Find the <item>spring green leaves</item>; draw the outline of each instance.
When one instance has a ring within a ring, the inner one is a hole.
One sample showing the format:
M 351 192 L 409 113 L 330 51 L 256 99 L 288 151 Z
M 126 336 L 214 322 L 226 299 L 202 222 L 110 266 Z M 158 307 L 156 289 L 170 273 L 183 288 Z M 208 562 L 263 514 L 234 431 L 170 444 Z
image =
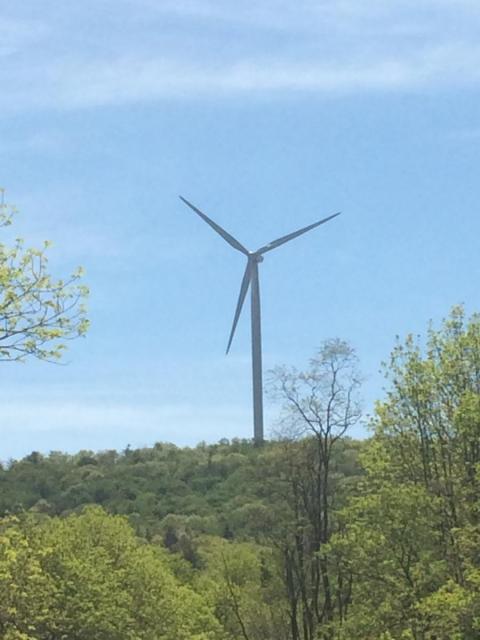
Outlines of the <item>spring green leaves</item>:
M 27 248 L 21 239 L 17 239 L 12 247 L 0 242 L 0 361 L 24 361 L 27 357 L 32 356 L 42 360 L 59 361 L 65 350 L 67 341 L 84 335 L 88 328 L 85 305 L 88 289 L 81 281 L 83 273 L 80 268 L 64 279 L 55 279 L 49 274 L 47 252 L 50 243 L 45 242 L 42 248 Z M 0 190 L 0 229 L 11 224 L 15 214 L 15 208 L 5 203 L 3 190 Z
M 37 516 L 7 517 L 0 521 L 0 637 L 12 640 L 48 640 L 52 638 L 69 638 L 79 640 L 193 640 L 219 640 L 223 638 L 221 628 L 203 597 L 188 586 L 180 583 L 169 568 L 165 553 L 161 548 L 145 544 L 136 537 L 124 517 L 108 515 L 98 507 L 89 507 L 79 514 L 60 519 Z

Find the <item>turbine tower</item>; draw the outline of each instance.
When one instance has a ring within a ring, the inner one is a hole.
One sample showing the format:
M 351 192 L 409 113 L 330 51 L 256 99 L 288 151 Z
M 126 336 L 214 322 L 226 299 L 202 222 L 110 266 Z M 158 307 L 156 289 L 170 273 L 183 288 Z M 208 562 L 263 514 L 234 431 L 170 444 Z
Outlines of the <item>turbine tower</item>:
M 228 354 L 247 293 L 251 284 L 251 330 L 252 352 L 253 400 L 254 428 L 254 440 L 255 444 L 261 444 L 264 438 L 263 419 L 262 361 L 261 334 L 261 317 L 259 275 L 258 264 L 264 260 L 262 255 L 321 225 L 338 216 L 339 212 L 289 234 L 281 237 L 261 247 L 255 251 L 249 251 L 242 244 L 195 206 L 183 197 L 179 196 L 181 200 L 197 214 L 235 249 L 247 256 L 247 263 L 242 282 L 226 352 Z

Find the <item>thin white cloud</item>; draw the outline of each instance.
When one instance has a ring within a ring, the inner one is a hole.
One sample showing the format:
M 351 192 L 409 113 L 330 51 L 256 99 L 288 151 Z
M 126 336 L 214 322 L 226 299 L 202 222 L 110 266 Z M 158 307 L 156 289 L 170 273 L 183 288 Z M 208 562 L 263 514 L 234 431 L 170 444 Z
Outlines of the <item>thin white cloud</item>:
M 480 47 L 474 46 L 451 45 L 443 47 L 436 47 L 401 58 L 392 56 L 379 59 L 348 61 L 281 63 L 272 58 L 239 61 L 225 66 L 191 65 L 163 59 L 119 59 L 93 63 L 76 62 L 52 73 L 52 83 L 57 90 L 37 97 L 37 103 L 47 107 L 79 108 L 160 100 L 164 98 L 193 98 L 237 95 L 306 92 L 322 93 L 327 95 L 376 90 L 414 90 L 427 88 L 476 84 L 480 78 Z
M 477 42 L 480 11 L 466 0 L 458 4 L 429 0 L 421 5 L 410 0 L 385 1 L 373 0 L 367 5 L 347 0 L 332 2 L 315 2 L 308 0 L 293 4 L 282 1 L 264 3 L 202 0 L 117 2 L 112 13 L 110 0 L 100 3 L 88 2 L 70 13 L 65 6 L 57 16 L 53 3 L 45 2 L 44 24 L 25 22 L 23 35 L 21 17 L 14 21 L 7 47 L 18 52 L 6 58 L 0 70 L 1 85 L 7 88 L 0 101 L 0 109 L 73 109 L 177 99 L 191 99 L 309 92 L 326 96 L 365 91 L 410 91 L 458 86 L 476 86 L 480 79 L 480 48 Z M 97 11 L 98 21 L 91 20 Z
M 371 0 L 367 3 L 361 3 L 356 0 L 304 0 L 294 3 L 284 0 L 265 0 L 260 3 L 255 0 L 244 0 L 241 4 L 234 0 L 161 0 L 123 0 L 124 6 L 148 11 L 154 16 L 165 15 L 223 24 L 229 23 L 237 28 L 245 25 L 250 29 L 255 28 L 267 31 L 315 33 L 335 31 L 336 36 L 340 33 L 357 34 L 363 37 L 378 34 L 424 35 L 431 32 L 431 15 L 443 17 L 454 16 L 458 20 L 472 16 L 479 16 L 480 8 L 476 0 L 424 0 L 421 6 L 416 0 Z

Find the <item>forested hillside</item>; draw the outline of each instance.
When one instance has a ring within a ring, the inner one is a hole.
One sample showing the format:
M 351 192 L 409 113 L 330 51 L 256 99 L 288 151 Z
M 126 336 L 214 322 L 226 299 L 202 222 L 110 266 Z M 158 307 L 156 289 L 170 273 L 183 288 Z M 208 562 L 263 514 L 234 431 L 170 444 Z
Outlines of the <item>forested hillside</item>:
M 388 387 L 385 399 L 378 403 L 368 439 L 358 442 L 348 437 L 348 429 L 359 417 L 354 394 L 359 386 L 352 351 L 339 341 L 325 345 L 307 372 L 280 369 L 273 373 L 272 388 L 284 401 L 284 437 L 259 447 L 242 440 L 185 448 L 159 443 L 151 448 L 96 452 L 34 454 L 4 465 L 0 472 L 0 635 L 7 640 L 93 639 L 302 640 L 472 640 L 480 637 L 480 537 L 478 476 L 480 457 L 480 317 L 465 319 L 462 309 L 456 307 L 438 332 L 431 328 L 423 343 L 410 337 L 397 345 L 386 368 Z

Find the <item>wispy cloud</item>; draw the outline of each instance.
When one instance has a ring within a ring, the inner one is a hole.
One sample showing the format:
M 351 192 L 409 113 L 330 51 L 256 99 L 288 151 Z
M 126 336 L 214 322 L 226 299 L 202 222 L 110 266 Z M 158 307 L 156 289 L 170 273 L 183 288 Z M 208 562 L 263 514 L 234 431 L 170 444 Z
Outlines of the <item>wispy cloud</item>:
M 281 1 L 260 3 L 214 2 L 210 0 L 121 1 L 114 4 L 107 0 L 100 4 L 88 2 L 70 13 L 64 8 L 57 16 L 53 2 L 45 3 L 44 24 L 25 21 L 19 15 L 11 24 L 7 49 L 16 53 L 6 58 L 0 72 L 3 87 L 9 87 L 2 97 L 3 108 L 80 108 L 162 100 L 166 98 L 184 99 L 305 92 L 327 95 L 363 91 L 408 91 L 429 88 L 477 84 L 480 79 L 480 50 L 476 35 L 480 20 L 479 7 L 466 1 L 456 3 L 428 1 L 420 5 L 409 0 L 399 0 L 388 3 L 374 0 L 367 5 L 349 0 L 318 2 L 307 0 L 293 4 Z
M 275 59 L 244 60 L 227 65 L 217 66 L 187 64 L 165 59 L 122 58 L 100 62 L 75 61 L 50 70 L 51 92 L 39 91 L 34 101 L 37 107 L 71 109 L 153 101 L 169 98 L 193 99 L 246 94 L 260 94 L 303 92 L 321 93 L 327 95 L 369 91 L 415 90 L 428 88 L 477 84 L 480 78 L 480 47 L 452 46 L 432 48 L 400 59 L 386 56 L 382 59 L 352 61 L 310 62 L 279 62 Z M 22 92 L 16 105 L 28 105 L 28 95 Z

